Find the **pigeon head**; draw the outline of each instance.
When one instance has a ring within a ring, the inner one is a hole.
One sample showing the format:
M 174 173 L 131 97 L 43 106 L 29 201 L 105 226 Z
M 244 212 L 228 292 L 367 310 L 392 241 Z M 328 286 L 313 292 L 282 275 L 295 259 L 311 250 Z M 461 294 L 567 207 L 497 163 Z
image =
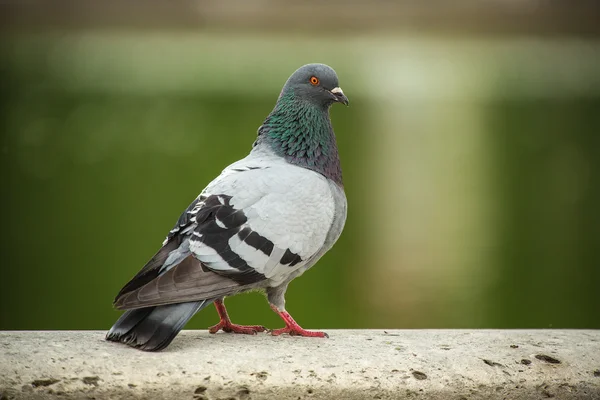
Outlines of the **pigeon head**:
M 330 106 L 337 102 L 348 105 L 348 99 L 339 86 L 337 74 L 331 67 L 323 64 L 309 64 L 300 68 L 291 75 L 284 86 L 273 110 L 267 117 L 258 131 L 258 137 L 254 145 L 257 152 L 266 147 L 290 163 L 305 168 L 310 169 L 321 174 L 343 187 L 342 174 L 336 141 L 329 115 Z
M 324 64 L 308 64 L 301 67 L 290 76 L 283 88 L 280 98 L 286 94 L 292 93 L 297 100 L 302 100 L 318 106 L 327 107 L 336 102 L 342 103 L 348 105 L 349 101 L 339 86 L 337 74 L 332 68 Z

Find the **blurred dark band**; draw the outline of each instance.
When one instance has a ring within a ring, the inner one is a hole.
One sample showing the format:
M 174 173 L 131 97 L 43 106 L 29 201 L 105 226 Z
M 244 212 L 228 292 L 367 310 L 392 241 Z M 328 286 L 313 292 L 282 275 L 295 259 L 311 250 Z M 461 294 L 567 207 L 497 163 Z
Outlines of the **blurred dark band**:
M 310 30 L 314 33 L 352 32 L 356 33 L 390 31 L 413 31 L 437 33 L 496 35 L 545 35 L 600 36 L 600 1 L 594 0 L 578 1 L 478 1 L 472 0 L 423 2 L 413 1 L 331 1 L 327 2 L 278 0 L 254 1 L 206 1 L 198 0 L 158 1 L 83 0 L 79 1 L 6 1 L 0 3 L 0 28 L 3 32 L 57 29 L 124 29 L 157 30 L 161 29 L 190 30 L 206 29 L 248 31 L 282 31 L 289 32 Z

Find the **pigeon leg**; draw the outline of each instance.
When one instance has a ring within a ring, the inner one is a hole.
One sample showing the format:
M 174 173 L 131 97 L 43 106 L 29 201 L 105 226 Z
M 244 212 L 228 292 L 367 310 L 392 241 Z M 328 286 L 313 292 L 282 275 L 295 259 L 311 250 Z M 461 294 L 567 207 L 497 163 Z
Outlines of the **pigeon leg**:
M 306 330 L 299 326 L 289 313 L 285 311 L 281 311 L 275 306 L 272 303 L 271 306 L 272 310 L 276 312 L 284 321 L 287 327 L 273 330 L 269 332 L 274 336 L 278 336 L 282 334 L 287 333 L 292 336 L 317 337 L 328 338 L 327 333 L 318 331 L 310 331 Z
M 255 325 L 245 326 L 232 323 L 229 317 L 222 298 L 214 302 L 216 308 L 220 318 L 220 322 L 209 329 L 209 333 L 213 334 L 221 330 L 228 333 L 253 334 L 266 331 L 265 327 L 259 325 Z

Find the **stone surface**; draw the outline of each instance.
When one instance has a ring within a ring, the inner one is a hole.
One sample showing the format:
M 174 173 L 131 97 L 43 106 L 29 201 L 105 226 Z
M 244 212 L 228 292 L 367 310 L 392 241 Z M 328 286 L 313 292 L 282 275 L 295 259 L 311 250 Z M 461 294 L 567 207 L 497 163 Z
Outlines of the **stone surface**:
M 0 399 L 239 399 L 462 399 L 600 399 L 600 330 L 542 330 L 532 331 L 510 330 L 328 330 L 330 339 L 286 337 L 272 337 L 266 334 L 247 336 L 221 333 L 213 335 L 200 331 L 183 331 L 164 352 L 146 353 L 118 344 L 103 341 L 104 332 L 0 332 Z

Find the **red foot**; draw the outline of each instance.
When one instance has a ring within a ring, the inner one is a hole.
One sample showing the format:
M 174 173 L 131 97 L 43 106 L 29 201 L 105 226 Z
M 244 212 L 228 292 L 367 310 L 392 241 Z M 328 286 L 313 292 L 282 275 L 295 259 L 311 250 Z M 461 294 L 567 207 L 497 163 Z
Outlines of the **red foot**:
M 286 333 L 292 336 L 315 337 L 326 338 L 330 337 L 325 332 L 315 331 L 309 331 L 304 329 L 297 324 L 290 314 L 285 311 L 279 311 L 275 306 L 271 305 L 271 308 L 280 315 L 280 317 L 284 320 L 286 324 L 285 328 L 276 329 L 270 331 L 271 335 L 276 336 Z
M 304 329 L 297 325 L 292 327 L 288 326 L 283 328 L 272 330 L 270 331 L 271 335 L 276 336 L 287 333 L 291 336 L 316 337 L 325 338 L 329 337 L 327 333 L 319 331 L 309 331 Z
M 228 333 L 250 334 L 253 335 L 262 332 L 267 331 L 265 327 L 259 325 L 255 325 L 245 326 L 232 323 L 228 315 L 227 311 L 223 302 L 223 300 L 216 300 L 214 303 L 220 318 L 220 322 L 217 324 L 209 328 L 209 333 L 214 334 L 221 330 Z
M 251 325 L 247 326 L 230 323 L 232 321 L 222 320 L 219 323 L 209 328 L 209 333 L 214 334 L 221 330 L 228 333 L 250 334 L 252 335 L 262 332 L 266 331 L 265 327 L 258 325 Z

